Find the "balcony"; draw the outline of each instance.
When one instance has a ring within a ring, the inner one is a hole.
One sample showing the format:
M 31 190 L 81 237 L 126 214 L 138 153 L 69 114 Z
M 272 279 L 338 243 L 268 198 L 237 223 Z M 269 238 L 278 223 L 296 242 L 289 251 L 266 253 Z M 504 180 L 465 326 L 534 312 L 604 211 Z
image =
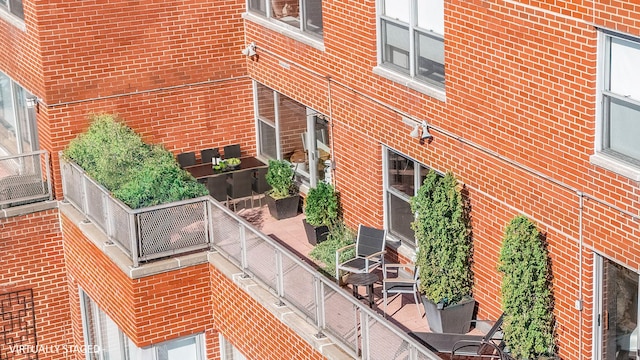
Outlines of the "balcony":
M 34 152 L 10 156 L 0 157 L 0 208 L 4 216 L 10 216 L 27 212 L 42 208 L 41 203 L 52 199 L 52 194 L 50 176 L 49 154 L 45 151 Z M 35 204 L 34 206 L 26 207 L 22 205 Z
M 84 217 L 99 229 L 128 258 L 133 272 L 172 259 L 203 253 L 208 254 L 208 259 L 218 267 L 221 259 L 235 269 L 229 272 L 230 277 L 239 272 L 243 275 L 235 282 L 242 287 L 245 281 L 254 281 L 264 291 L 255 297 L 272 297 L 276 300 L 261 301 L 265 307 L 286 307 L 304 321 L 313 334 L 313 343 L 327 340 L 341 350 L 342 356 L 328 356 L 334 358 L 349 357 L 367 359 L 441 359 L 408 335 L 409 331 L 426 331 L 426 320 L 418 315 L 413 299 L 396 299 L 391 302 L 387 312 L 393 315 L 383 319 L 379 285 L 375 291 L 376 305 L 372 308 L 322 274 L 307 256 L 311 246 L 307 244 L 300 217 L 277 221 L 272 219 L 265 208 L 243 211 L 245 218 L 233 212 L 209 196 L 140 209 L 133 210 L 110 196 L 106 190 L 87 176 L 80 167 L 61 158 L 61 169 L 65 202 L 69 203 Z M 255 292 L 255 286 L 249 286 L 247 292 Z

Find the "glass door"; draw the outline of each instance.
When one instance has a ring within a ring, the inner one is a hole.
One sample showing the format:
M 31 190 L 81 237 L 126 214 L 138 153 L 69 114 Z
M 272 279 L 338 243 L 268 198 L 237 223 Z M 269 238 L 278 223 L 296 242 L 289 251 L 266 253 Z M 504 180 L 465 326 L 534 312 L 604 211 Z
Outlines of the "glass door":
M 599 328 L 597 345 L 600 349 L 597 353 L 600 359 L 613 360 L 640 360 L 640 355 L 638 351 L 638 316 L 639 274 L 612 261 L 601 257 L 598 263 L 598 274 L 600 281 L 598 302 L 599 306 L 598 323 Z

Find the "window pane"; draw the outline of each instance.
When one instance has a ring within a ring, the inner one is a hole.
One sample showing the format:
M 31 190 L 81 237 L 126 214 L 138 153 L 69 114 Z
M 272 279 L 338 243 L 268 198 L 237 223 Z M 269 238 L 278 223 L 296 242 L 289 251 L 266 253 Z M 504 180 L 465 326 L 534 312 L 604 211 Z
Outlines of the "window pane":
M 259 121 L 260 154 L 268 158 L 275 159 L 277 158 L 276 139 L 275 128 L 272 126 L 262 121 Z
M 274 91 L 261 84 L 257 84 L 258 116 L 262 119 L 267 120 L 275 125 L 275 114 L 274 97 Z
M 640 125 L 640 107 L 619 99 L 606 97 L 609 99 L 609 109 L 608 138 L 604 139 L 605 147 L 611 150 L 640 162 Z
M 417 0 L 418 13 L 417 16 L 417 23 L 420 28 L 434 32 L 441 35 L 444 35 L 444 0 Z
M 415 246 L 414 232 L 411 228 L 411 222 L 413 221 L 414 217 L 410 207 L 408 200 L 403 199 L 391 193 L 388 193 L 388 211 L 390 224 L 389 225 L 389 232 L 394 236 L 398 237 L 410 245 Z
M 410 12 L 411 6 L 410 0 L 388 0 L 384 2 L 384 15 L 388 17 L 402 21 L 408 24 L 410 23 Z
M 12 92 L 11 80 L 4 74 L 0 73 L 0 145 L 7 154 L 19 154 L 18 143 L 18 131 L 15 116 Z
M 304 0 L 305 8 L 305 30 L 322 36 L 323 31 L 322 0 Z
M 416 47 L 418 55 L 416 63 L 417 63 L 418 68 L 416 72 L 419 77 L 430 80 L 433 82 L 440 84 L 444 84 L 445 80 L 444 57 L 444 43 L 442 38 L 434 34 L 417 32 L 416 35 Z
M 415 175 L 414 162 L 399 154 L 389 151 L 388 164 L 389 164 L 388 177 L 389 187 L 401 192 L 410 196 L 414 196 L 415 180 Z
M 398 25 L 383 21 L 382 26 L 383 36 L 382 34 L 383 44 L 382 48 L 383 50 L 383 62 L 395 65 L 408 72 L 409 68 L 409 53 L 410 49 L 409 36 L 409 31 L 407 27 L 398 26 Z
M 169 342 L 166 346 L 167 355 L 166 360 L 175 360 L 194 359 L 198 359 L 197 345 L 195 337 L 191 337 L 184 339 L 176 340 Z M 161 355 L 159 358 L 162 359 Z
M 273 17 L 298 28 L 300 27 L 299 16 L 299 0 L 271 0 L 272 12 L 272 17 Z
M 636 352 L 638 340 L 637 322 L 638 316 L 638 274 L 634 272 L 605 259 L 603 265 L 603 292 L 602 296 L 603 308 L 608 314 L 603 333 L 603 358 L 610 359 L 636 359 Z
M 610 61 L 610 75 L 609 88 L 611 92 L 640 101 L 640 73 L 640 68 L 638 65 L 640 62 L 640 44 L 633 42 L 617 38 L 611 38 Z
M 303 141 L 303 137 L 306 133 L 307 127 L 307 120 L 306 107 L 303 105 L 283 95 L 280 95 L 280 104 L 278 110 L 279 116 L 280 144 L 283 158 L 295 164 L 295 171 L 298 176 L 298 180 L 305 184 L 309 184 L 309 170 L 307 164 L 307 153 Z
M 23 7 L 22 0 L 10 0 L 10 10 L 13 14 L 22 19 L 24 19 Z
M 257 12 L 261 14 L 266 16 L 266 0 L 249 0 L 249 9 L 252 11 Z

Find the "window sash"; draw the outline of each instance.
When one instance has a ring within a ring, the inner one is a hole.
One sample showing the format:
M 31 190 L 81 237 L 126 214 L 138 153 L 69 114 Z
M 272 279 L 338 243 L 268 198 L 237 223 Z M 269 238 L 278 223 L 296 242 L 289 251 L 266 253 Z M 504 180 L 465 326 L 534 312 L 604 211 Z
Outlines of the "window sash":
M 270 18 L 277 20 L 284 24 L 298 29 L 306 34 L 316 37 L 322 37 L 323 31 L 322 0 L 247 0 L 247 7 L 248 11 Z
M 24 11 L 23 4 L 22 0 L 0 0 L 0 7 L 5 9 L 5 10 L 23 20 L 24 20 Z

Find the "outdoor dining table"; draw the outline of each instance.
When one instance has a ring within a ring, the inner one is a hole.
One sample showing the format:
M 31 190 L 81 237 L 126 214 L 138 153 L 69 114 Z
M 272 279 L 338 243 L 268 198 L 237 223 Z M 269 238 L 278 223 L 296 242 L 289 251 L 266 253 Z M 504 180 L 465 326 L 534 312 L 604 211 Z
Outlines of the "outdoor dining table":
M 183 169 L 187 171 L 196 179 L 203 178 L 214 175 L 213 164 L 211 163 L 202 163 L 191 166 L 188 166 Z M 240 158 L 241 162 L 240 165 L 233 170 L 229 171 L 222 172 L 222 174 L 229 173 L 236 171 L 255 168 L 266 167 L 267 165 L 258 159 L 254 157 L 244 157 Z

